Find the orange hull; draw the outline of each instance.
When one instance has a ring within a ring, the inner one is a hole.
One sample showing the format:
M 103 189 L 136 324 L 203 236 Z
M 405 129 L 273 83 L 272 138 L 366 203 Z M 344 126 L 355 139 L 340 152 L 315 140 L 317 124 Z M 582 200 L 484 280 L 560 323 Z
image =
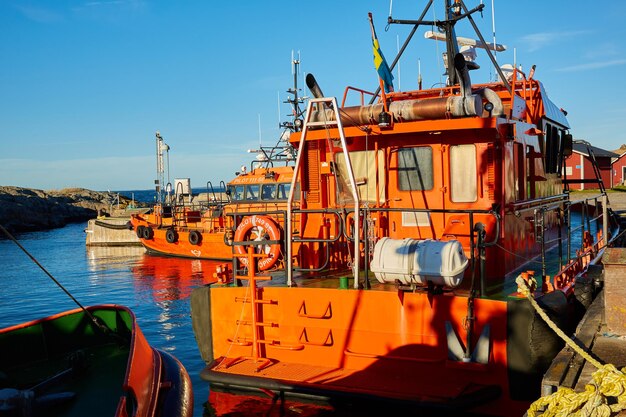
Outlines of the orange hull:
M 134 229 L 137 230 L 139 226 L 151 227 L 153 231 L 153 235 L 150 239 L 141 237 L 140 240 L 148 252 L 164 255 L 199 259 L 222 260 L 232 260 L 232 248 L 224 244 L 224 231 L 204 231 L 200 229 L 194 231 L 201 235 L 198 244 L 191 244 L 189 237 L 192 230 L 178 228 L 176 232 L 177 238 L 175 242 L 168 242 L 166 235 L 170 227 L 159 227 L 155 224 L 134 216 L 131 220 Z
M 178 231 L 179 237 L 179 241 L 172 243 L 168 243 L 165 237 L 167 229 L 154 229 L 154 239 L 142 239 L 142 243 L 146 248 L 150 252 L 167 255 L 191 258 L 218 260 L 228 260 L 232 259 L 232 249 L 224 244 L 224 232 L 219 232 L 201 233 L 202 237 L 200 242 L 196 245 L 189 243 L 189 231 Z
M 203 316 L 204 320 L 194 319 L 195 333 L 210 320 L 213 336 L 203 340 L 198 339 L 204 358 L 209 364 L 202 376 L 211 382 L 211 388 L 228 390 L 232 386 L 246 386 L 252 390 L 262 388 L 296 394 L 310 394 L 337 399 L 346 396 L 388 400 L 428 407 L 451 407 L 498 415 L 508 409 L 511 415 L 522 415 L 536 389 L 529 386 L 522 388 L 533 393 L 516 391 L 517 398 L 510 383 L 511 372 L 530 373 L 530 369 L 513 369 L 521 363 L 509 364 L 511 331 L 508 321 L 512 310 L 511 302 L 480 299 L 474 301 L 475 320 L 471 351 L 475 351 L 479 335 L 488 327 L 490 341 L 485 363 L 466 363 L 450 358 L 450 341 L 454 338 L 463 346 L 467 335 L 464 325 L 467 312 L 467 298 L 450 294 L 432 296 L 426 293 L 402 293 L 389 288 L 378 288 L 370 290 L 337 290 L 339 283 L 335 280 L 336 288 L 313 288 L 302 282 L 298 288 L 262 287 L 257 292 L 259 311 L 259 358 L 255 360 L 250 288 L 218 286 L 200 289 L 192 295 L 192 313 L 194 317 Z M 524 358 L 527 367 L 533 366 L 533 357 Z M 524 383 L 518 380 L 514 385 L 517 391 Z
M 193 416 L 193 396 L 189 376 L 181 363 L 175 358 L 150 346 L 137 324 L 135 316 L 128 308 L 117 305 L 101 305 L 86 308 L 99 323 L 97 329 L 81 308 L 0 330 L 0 346 L 5 357 L 1 363 L 6 382 L 12 385 L 13 391 L 30 392 L 31 398 L 37 397 L 37 415 L 104 415 L 148 417 L 157 416 Z M 61 407 L 45 403 L 45 398 L 64 394 L 72 395 L 71 401 Z M 90 371 L 76 372 L 81 355 L 88 358 Z M 4 404 L 17 407 L 11 410 L 22 416 L 22 405 L 9 402 Z M 128 354 L 125 368 L 119 363 Z M 69 363 L 70 369 L 59 373 L 59 369 L 66 369 Z M 111 377 L 118 374 L 122 377 L 118 380 Z M 76 392 L 55 393 L 63 390 Z

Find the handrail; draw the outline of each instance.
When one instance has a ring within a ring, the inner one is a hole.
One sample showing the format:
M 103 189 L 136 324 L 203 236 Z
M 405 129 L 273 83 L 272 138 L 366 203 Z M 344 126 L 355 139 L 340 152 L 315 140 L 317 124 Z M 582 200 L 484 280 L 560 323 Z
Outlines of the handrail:
M 344 108 L 347 97 L 349 91 L 352 90 L 360 93 L 361 101 L 361 106 L 365 105 L 364 97 L 367 95 L 375 97 L 377 95 L 369 91 L 354 87 L 350 86 L 345 87 L 344 95 L 342 101 L 341 107 Z

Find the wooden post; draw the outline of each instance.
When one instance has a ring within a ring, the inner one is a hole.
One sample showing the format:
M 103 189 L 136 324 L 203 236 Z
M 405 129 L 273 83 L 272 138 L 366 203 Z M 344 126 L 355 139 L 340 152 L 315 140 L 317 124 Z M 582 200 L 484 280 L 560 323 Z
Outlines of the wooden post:
M 603 258 L 603 262 L 605 270 L 604 284 L 605 288 L 604 294 L 605 308 L 605 317 L 608 330 L 612 333 L 620 335 L 626 335 L 626 305 L 623 303 L 626 298 L 626 271 L 626 248 L 606 248 Z

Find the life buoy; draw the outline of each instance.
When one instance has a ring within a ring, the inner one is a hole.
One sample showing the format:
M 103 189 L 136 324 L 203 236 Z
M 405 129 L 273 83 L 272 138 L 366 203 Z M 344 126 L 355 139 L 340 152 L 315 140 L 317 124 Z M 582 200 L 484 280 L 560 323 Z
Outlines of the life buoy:
M 167 243 L 175 243 L 178 239 L 178 233 L 173 229 L 171 228 L 166 231 L 166 235 L 165 235 Z
M 143 238 L 144 231 L 143 233 L 143 231 L 145 227 L 143 225 L 139 225 L 136 230 L 136 234 L 139 239 Z
M 147 240 L 152 239 L 154 235 L 153 229 L 151 227 L 147 226 L 146 225 L 143 229 L 143 238 Z
M 269 235 L 269 240 L 276 241 L 280 241 L 281 235 L 278 225 L 270 218 L 266 216 L 258 216 L 254 215 L 245 217 L 238 226 L 235 232 L 234 239 L 237 243 L 252 240 L 264 240 Z M 281 251 L 281 247 L 279 243 L 274 243 L 263 248 L 256 247 L 266 253 L 267 257 L 259 259 L 258 264 L 258 269 L 262 271 L 269 269 L 277 262 Z M 239 254 L 246 254 L 246 247 L 241 245 L 235 245 L 235 251 Z M 247 258 L 240 258 L 243 265 L 247 266 Z M 250 239 L 254 233 L 255 237 Z
M 194 245 L 198 245 L 202 241 L 202 237 L 201 233 L 195 230 L 193 230 L 189 232 L 189 236 L 188 239 L 190 244 Z

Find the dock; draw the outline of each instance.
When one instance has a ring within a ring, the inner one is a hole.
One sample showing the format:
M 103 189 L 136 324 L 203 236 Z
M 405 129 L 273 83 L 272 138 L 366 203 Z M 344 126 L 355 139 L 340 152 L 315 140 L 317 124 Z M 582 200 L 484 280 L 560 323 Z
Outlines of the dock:
M 573 338 L 574 342 L 588 352 L 591 356 L 602 364 L 611 364 L 620 369 L 626 366 L 626 285 L 626 248 L 622 247 L 606 248 L 603 258 L 603 268 L 594 280 L 599 283 L 600 291 L 585 313 L 577 328 Z M 566 345 L 556 357 L 542 380 L 542 396 L 546 396 L 555 392 L 560 388 L 570 388 L 577 392 L 585 392 L 585 386 L 592 381 L 592 374 L 598 370 L 594 365 L 586 360 L 572 348 Z
M 132 209 L 114 210 L 110 216 L 99 216 L 98 218 L 89 220 L 85 229 L 87 246 L 142 246 L 141 242 L 130 225 L 130 216 L 135 213 L 146 213 L 150 208 L 134 208 Z

